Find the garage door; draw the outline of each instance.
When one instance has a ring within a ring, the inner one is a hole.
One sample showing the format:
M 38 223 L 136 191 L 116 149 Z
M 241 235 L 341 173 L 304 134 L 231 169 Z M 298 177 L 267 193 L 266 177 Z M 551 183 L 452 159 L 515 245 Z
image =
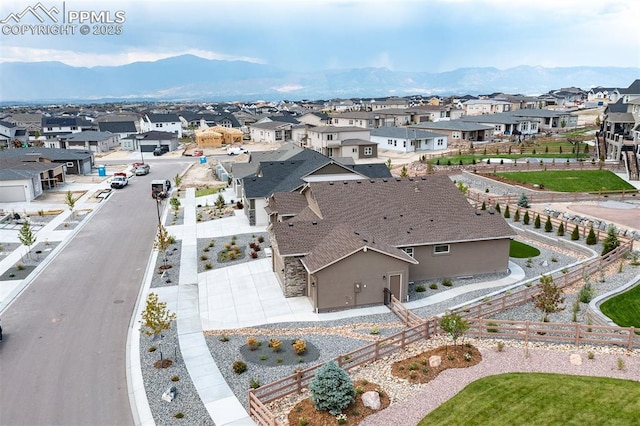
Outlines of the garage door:
M 25 197 L 24 186 L 0 186 L 0 202 L 22 202 L 27 201 Z

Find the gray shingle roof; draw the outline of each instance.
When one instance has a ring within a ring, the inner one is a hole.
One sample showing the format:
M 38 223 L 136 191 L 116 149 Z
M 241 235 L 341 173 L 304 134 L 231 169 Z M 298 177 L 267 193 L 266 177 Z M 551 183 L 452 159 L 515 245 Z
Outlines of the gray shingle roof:
M 163 114 L 148 113 L 147 116 L 150 122 L 155 123 L 179 123 L 180 121 L 178 115 L 173 113 Z
M 84 131 L 76 133 L 71 134 L 67 139 L 69 141 L 99 141 L 109 139 L 114 137 L 114 134 L 109 132 L 105 132 L 89 130 L 88 131 Z
M 40 147 L 31 147 L 27 148 L 20 148 L 0 150 L 0 158 L 8 158 L 20 160 L 26 158 L 33 158 L 34 155 L 54 161 L 81 160 L 92 157 L 92 152 L 90 151 L 77 149 L 64 149 Z
M 434 138 L 445 137 L 445 135 L 421 129 L 404 127 L 403 128 L 397 127 L 379 127 L 381 128 L 371 129 L 370 132 L 371 136 L 395 138 L 416 139 L 430 139 Z
M 321 218 L 314 226 L 311 222 L 293 221 L 276 223 L 273 228 L 281 255 L 286 255 L 310 253 L 315 250 L 318 241 L 339 225 L 345 225 L 354 232 L 369 236 L 368 240 L 396 247 L 402 247 L 509 238 L 515 237 L 515 233 L 501 215 L 475 210 L 447 176 L 434 175 L 413 179 L 395 178 L 337 182 L 312 182 L 304 191 L 311 191 L 311 197 L 315 200 Z
M 112 122 L 100 122 L 98 126 L 101 132 L 122 133 L 136 133 L 137 129 L 133 121 L 116 121 Z
M 409 126 L 410 128 L 427 129 L 435 130 L 458 131 L 475 131 L 490 130 L 494 128 L 491 126 L 458 120 L 451 120 L 449 121 L 427 122 L 415 125 Z

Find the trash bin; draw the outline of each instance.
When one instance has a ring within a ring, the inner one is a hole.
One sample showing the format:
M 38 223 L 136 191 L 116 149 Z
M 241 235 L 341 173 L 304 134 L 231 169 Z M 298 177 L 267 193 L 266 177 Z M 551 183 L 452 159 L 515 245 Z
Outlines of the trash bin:
M 103 177 L 106 176 L 106 166 L 102 165 L 100 166 L 98 166 L 98 172 L 99 176 Z
M 200 157 L 200 164 L 205 164 L 207 161 L 206 155 L 205 157 L 204 155 Z

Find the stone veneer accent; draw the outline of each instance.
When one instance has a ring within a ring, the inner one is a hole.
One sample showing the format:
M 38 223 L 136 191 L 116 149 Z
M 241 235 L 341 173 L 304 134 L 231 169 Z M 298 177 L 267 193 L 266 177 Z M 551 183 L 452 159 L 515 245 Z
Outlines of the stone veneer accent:
M 285 297 L 291 297 L 306 296 L 307 278 L 307 274 L 306 270 L 300 261 L 301 257 L 284 257 L 284 277 L 283 292 Z

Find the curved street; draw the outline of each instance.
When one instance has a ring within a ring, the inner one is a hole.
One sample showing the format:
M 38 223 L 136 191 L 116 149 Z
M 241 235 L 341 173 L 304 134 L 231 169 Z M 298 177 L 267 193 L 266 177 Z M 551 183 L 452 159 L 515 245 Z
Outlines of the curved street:
M 134 423 L 127 390 L 125 351 L 128 329 L 153 245 L 158 219 L 155 202 L 150 195 L 150 181 L 159 178 L 171 178 L 185 168 L 186 160 L 171 162 L 152 162 L 152 172 L 146 176 L 134 177 L 128 186 L 113 193 L 88 220 L 73 238 L 2 314 L 5 341 L 0 346 L 0 425 L 126 425 Z

